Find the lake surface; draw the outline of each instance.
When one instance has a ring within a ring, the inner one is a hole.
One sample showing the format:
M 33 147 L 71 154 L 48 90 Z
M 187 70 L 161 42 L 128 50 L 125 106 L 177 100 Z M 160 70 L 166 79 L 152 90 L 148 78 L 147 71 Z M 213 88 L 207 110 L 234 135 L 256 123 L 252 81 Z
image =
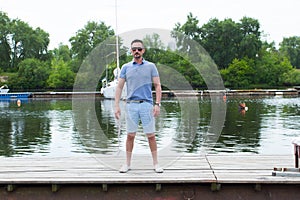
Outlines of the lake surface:
M 228 99 L 203 97 L 195 98 L 180 98 L 166 99 L 162 100 L 161 116 L 156 119 L 157 139 L 159 151 L 193 153 L 217 153 L 270 154 L 293 154 L 292 140 L 296 137 L 300 137 L 300 97 L 292 97 L 272 96 L 270 97 L 226 97 Z M 0 101 L 0 156 L 63 156 L 97 154 L 113 154 L 125 149 L 124 145 L 126 137 L 125 124 L 125 111 L 120 122 L 114 120 L 113 101 L 100 99 L 69 99 L 29 99 L 18 106 L 16 101 Z M 147 140 L 140 128 L 135 141 L 134 153 L 150 153 Z M 245 112 L 240 111 L 238 105 L 244 101 L 249 109 Z M 126 102 L 121 102 L 122 109 L 126 107 Z

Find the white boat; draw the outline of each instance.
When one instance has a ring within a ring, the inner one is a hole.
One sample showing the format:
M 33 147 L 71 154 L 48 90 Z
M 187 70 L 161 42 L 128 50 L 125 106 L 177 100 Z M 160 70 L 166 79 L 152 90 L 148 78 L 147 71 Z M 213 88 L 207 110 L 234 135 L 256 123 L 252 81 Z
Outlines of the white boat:
M 4 85 L 0 87 L 0 93 L 4 94 L 8 93 L 9 90 L 7 85 Z
M 115 42 L 116 52 L 111 52 L 111 53 L 106 56 L 108 56 L 113 53 L 116 53 L 116 66 L 117 64 L 116 70 L 115 68 L 113 72 L 114 74 L 114 80 L 109 82 L 108 77 L 108 72 L 107 74 L 108 68 L 107 64 L 106 67 L 106 76 L 102 81 L 102 87 L 100 91 L 101 94 L 103 94 L 104 98 L 109 99 L 115 99 L 115 94 L 116 88 L 118 84 L 118 80 L 120 72 L 119 57 L 119 38 L 117 32 L 117 0 L 115 2 L 115 8 L 116 26 L 116 31 L 115 29 L 116 34 L 115 36 L 116 40 Z M 122 91 L 121 99 L 126 99 L 127 93 L 126 84 L 125 84 Z
M 118 66 L 114 71 L 114 76 L 115 76 L 113 81 L 108 82 L 107 77 L 102 80 L 102 89 L 101 87 L 100 93 L 103 94 L 104 98 L 109 99 L 113 99 L 115 98 L 115 94 L 116 88 L 118 84 L 118 79 L 120 71 L 120 69 Z M 125 84 L 122 92 L 121 99 L 126 99 L 126 93 L 127 95 L 126 86 Z
M 11 99 L 28 98 L 32 96 L 32 93 L 28 92 L 21 92 L 13 93 L 9 93 L 9 89 L 7 85 L 4 85 L 0 87 L 0 97 L 1 101 L 3 99 Z

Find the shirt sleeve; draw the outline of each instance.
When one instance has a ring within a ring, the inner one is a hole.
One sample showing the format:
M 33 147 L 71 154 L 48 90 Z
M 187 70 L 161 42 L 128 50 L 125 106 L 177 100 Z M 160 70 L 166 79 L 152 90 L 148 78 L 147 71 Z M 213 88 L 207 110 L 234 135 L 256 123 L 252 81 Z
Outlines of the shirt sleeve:
M 159 77 L 159 74 L 157 68 L 155 64 L 153 64 L 153 67 L 151 76 L 154 77 Z
M 126 65 L 123 65 L 121 69 L 120 76 L 118 77 L 125 79 L 126 79 Z

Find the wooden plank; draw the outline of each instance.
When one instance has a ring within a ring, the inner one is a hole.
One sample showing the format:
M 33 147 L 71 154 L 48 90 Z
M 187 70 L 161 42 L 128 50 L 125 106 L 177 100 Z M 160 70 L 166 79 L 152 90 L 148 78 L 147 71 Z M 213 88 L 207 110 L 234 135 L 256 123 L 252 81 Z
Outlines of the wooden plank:
M 273 171 L 272 174 L 273 176 L 288 177 L 300 177 L 300 173 L 298 172 L 283 172 Z
M 208 155 L 208 160 L 217 179 L 217 182 L 222 183 L 264 183 L 289 184 L 300 183 L 300 178 L 291 178 L 289 179 L 280 177 L 276 177 L 272 176 L 272 172 L 275 167 L 289 167 L 293 166 L 293 155 L 241 155 L 237 156 L 223 155 L 213 156 L 215 155 Z
M 239 169 L 268 169 L 276 167 L 284 166 L 288 167 L 293 166 L 294 160 L 293 155 L 237 155 L 231 155 L 225 154 L 227 155 L 208 155 L 207 158 L 212 168 L 217 169 L 234 169 L 232 168 Z
M 188 183 L 199 182 L 215 182 L 215 178 L 205 157 L 194 156 L 176 157 L 159 157 L 167 163 L 164 167 L 166 171 L 162 174 L 158 174 L 154 172 L 151 162 L 151 157 L 143 155 L 138 155 L 133 157 L 132 170 L 125 174 L 119 173 L 118 171 L 119 167 L 124 161 L 124 157 L 119 156 L 117 157 L 111 156 L 83 157 L 79 158 L 75 157 L 66 157 L 50 158 L 40 157 L 35 159 L 7 158 L 1 159 L 0 172 L 0 183 L 52 183 L 50 184 L 69 183 L 172 183 L 176 182 L 181 183 L 190 182 Z
M 118 172 L 118 168 L 124 161 L 124 157 L 120 156 L 102 156 L 62 157 L 50 158 L 46 157 L 30 158 L 23 158 L 17 157 L 8 158 L 0 157 L 0 184 L 94 184 L 102 183 L 106 184 L 149 183 L 248 183 L 267 183 L 276 184 L 280 183 L 293 184 L 300 184 L 300 177 L 282 177 L 272 176 L 273 167 L 293 167 L 294 162 L 293 155 L 234 155 L 230 154 L 222 155 L 188 155 L 182 156 L 164 156 L 160 157 L 164 164 L 165 173 L 159 174 L 155 173 L 153 169 L 151 156 L 145 155 L 140 155 L 134 156 L 132 163 L 132 170 L 124 174 Z
M 73 172 L 67 171 L 69 172 L 41 173 L 27 173 L 15 174 L 13 177 L 12 174 L 3 176 L 0 177 L 0 183 L 6 182 L 7 183 L 66 183 L 181 183 L 186 182 L 190 183 L 197 182 L 213 182 L 216 180 L 212 175 L 211 171 L 204 172 L 196 171 L 190 171 L 186 172 L 178 171 L 173 171 L 169 172 L 167 171 L 162 174 L 158 174 L 151 170 L 133 170 L 125 174 L 122 174 L 118 172 L 111 172 L 103 173 L 93 172 L 79 173 Z

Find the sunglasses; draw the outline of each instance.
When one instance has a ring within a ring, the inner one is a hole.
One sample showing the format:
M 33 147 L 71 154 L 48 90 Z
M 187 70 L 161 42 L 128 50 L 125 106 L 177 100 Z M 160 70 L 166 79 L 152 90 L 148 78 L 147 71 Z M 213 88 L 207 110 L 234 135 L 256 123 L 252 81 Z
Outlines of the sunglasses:
M 134 51 L 139 50 L 137 51 L 142 51 L 144 49 L 140 47 L 132 47 L 131 50 Z

